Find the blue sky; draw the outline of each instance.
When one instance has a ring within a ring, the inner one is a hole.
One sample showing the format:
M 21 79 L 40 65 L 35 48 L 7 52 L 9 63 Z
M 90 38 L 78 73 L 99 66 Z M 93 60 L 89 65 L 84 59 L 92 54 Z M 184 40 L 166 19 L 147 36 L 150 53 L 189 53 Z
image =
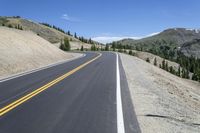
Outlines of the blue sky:
M 113 40 L 120 39 L 126 37 L 141 38 L 150 35 L 150 34 L 159 32 L 167 28 L 177 27 L 194 28 L 200 28 L 200 0 L 0 0 L 0 16 L 10 16 L 17 15 L 40 22 L 46 22 L 60 27 L 66 30 L 69 30 L 73 32 L 77 32 L 80 36 L 91 37 L 98 40 L 106 42 L 109 40 Z

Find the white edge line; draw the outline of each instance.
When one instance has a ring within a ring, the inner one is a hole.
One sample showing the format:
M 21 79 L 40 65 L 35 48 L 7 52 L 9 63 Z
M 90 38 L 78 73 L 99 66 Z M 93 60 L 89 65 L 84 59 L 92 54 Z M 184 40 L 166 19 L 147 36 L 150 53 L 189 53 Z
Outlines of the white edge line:
M 38 72 L 38 71 L 53 67 L 58 65 L 63 64 L 67 62 L 71 62 L 70 61 L 85 57 L 86 55 L 87 54 L 82 54 L 82 56 L 80 56 L 69 59 L 62 61 L 58 61 L 60 62 L 50 64 L 42 67 L 30 70 L 23 72 L 8 76 L 9 77 L 5 77 L 1 79 L 0 78 L 0 83 L 3 82 L 13 79 L 26 75 L 36 72 Z
M 118 54 L 116 52 L 116 86 L 117 84 L 116 93 L 116 98 L 117 114 L 117 133 L 125 133 L 124 123 L 123 112 L 122 102 L 121 93 L 120 79 L 119 64 Z

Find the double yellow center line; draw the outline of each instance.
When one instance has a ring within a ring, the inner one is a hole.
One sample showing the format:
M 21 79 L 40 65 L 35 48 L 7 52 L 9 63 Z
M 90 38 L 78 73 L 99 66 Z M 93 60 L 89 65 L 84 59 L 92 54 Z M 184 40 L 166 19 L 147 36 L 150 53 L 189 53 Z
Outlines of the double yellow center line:
M 84 67 L 97 59 L 102 55 L 100 53 L 98 56 L 87 62 L 81 65 L 67 73 L 59 77 L 43 86 L 30 93 L 15 101 L 4 107 L 0 109 L 0 117 L 2 116 L 13 109 L 30 99 L 42 92 L 46 90 L 57 83 L 61 81 L 67 77 L 71 75 Z

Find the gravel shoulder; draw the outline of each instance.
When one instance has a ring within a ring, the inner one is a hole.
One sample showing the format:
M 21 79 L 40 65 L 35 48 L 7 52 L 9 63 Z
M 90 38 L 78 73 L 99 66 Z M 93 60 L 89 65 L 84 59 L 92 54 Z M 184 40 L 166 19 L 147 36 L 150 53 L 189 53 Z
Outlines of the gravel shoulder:
M 131 95 L 133 103 L 140 127 L 143 133 L 172 133 L 177 132 L 186 133 L 190 132 L 194 133 L 198 133 L 200 130 L 200 83 L 184 79 L 182 79 L 148 63 L 143 60 L 136 57 L 123 54 L 120 54 L 123 66 L 126 74 Z

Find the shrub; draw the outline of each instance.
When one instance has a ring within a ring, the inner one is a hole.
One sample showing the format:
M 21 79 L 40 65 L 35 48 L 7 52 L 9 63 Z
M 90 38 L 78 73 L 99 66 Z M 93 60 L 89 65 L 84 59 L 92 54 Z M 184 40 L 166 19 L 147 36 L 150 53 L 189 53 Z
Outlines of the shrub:
M 132 50 L 129 50 L 129 55 L 133 55 L 133 54 Z
M 147 57 L 146 62 L 149 62 L 150 64 L 150 59 L 148 58 Z
M 64 50 L 65 51 L 70 51 L 71 48 L 68 38 L 64 38 L 64 43 L 62 40 L 61 43 L 60 49 Z

